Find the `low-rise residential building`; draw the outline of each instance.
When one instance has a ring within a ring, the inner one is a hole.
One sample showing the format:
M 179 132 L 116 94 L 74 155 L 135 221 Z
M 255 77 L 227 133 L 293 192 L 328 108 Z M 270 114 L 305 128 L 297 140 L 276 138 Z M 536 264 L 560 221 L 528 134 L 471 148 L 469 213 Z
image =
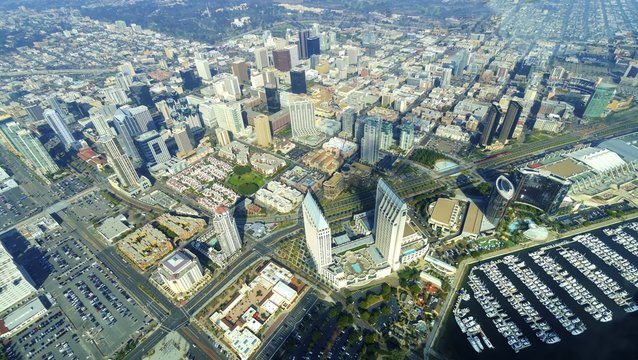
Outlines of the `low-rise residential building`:
M 436 130 L 435 135 L 440 137 L 462 142 L 469 142 L 471 137 L 469 133 L 463 130 L 460 126 L 456 125 L 440 125 Z
M 249 165 L 249 147 L 237 141 L 231 141 L 230 143 L 220 148 L 218 153 L 221 158 L 234 162 L 240 165 Z
M 173 248 L 172 244 L 165 234 L 151 225 L 147 224 L 124 238 L 123 240 L 117 243 L 118 249 L 141 269 L 145 270 L 153 265 L 170 252 Z
M 316 149 L 306 154 L 302 159 L 303 163 L 313 169 L 326 173 L 330 175 L 337 171 L 343 163 L 343 161 L 339 153 L 336 153 L 322 149 Z
M 182 240 L 187 240 L 205 228 L 207 222 L 203 219 L 180 216 L 176 216 L 169 214 L 164 214 L 155 220 L 162 226 L 174 233 Z
M 258 190 L 255 195 L 255 202 L 259 205 L 272 209 L 280 213 L 287 213 L 292 211 L 297 208 L 303 199 L 303 194 L 299 191 L 283 184 L 277 181 L 271 181 L 265 187 Z
M 254 170 L 259 173 L 268 176 L 273 175 L 282 168 L 286 166 L 286 161 L 275 156 L 267 153 L 254 153 L 250 158 L 250 162 Z
M 324 191 L 324 196 L 328 199 L 334 199 L 340 195 L 345 188 L 346 184 L 345 178 L 343 174 L 337 171 L 329 180 L 324 181 L 323 185 Z
M 248 359 L 254 354 L 261 344 L 260 335 L 263 329 L 276 324 L 276 320 L 278 311 L 287 309 L 294 305 L 305 286 L 288 270 L 269 261 L 258 273 L 254 279 L 247 284 L 242 281 L 238 295 L 222 308 L 220 308 L 209 317 L 210 321 L 223 331 L 223 339 L 242 360 Z

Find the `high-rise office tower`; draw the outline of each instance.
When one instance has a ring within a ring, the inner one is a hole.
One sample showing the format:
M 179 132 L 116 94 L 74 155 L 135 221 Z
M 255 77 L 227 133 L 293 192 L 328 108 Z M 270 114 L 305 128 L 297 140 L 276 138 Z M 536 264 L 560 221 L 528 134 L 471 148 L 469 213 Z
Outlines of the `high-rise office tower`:
M 16 155 L 25 159 L 27 164 L 33 169 L 43 175 L 59 172 L 59 168 L 55 163 L 40 141 L 32 135 L 30 131 L 22 128 L 14 121 L 10 118 L 0 121 L 0 130 L 6 139 L 9 146 Z
M 131 76 L 137 75 L 136 74 L 135 69 L 131 62 L 129 62 L 127 61 L 118 66 L 118 70 Z
M 487 146 L 491 145 L 495 136 L 496 130 L 498 126 L 501 114 L 501 112 L 496 104 L 492 104 L 486 114 L 485 117 L 480 143 L 483 146 Z
M 216 103 L 212 104 L 213 110 L 218 126 L 233 133 L 234 137 L 239 137 L 243 135 L 245 131 L 245 127 L 242 115 L 241 104 L 237 102 L 232 102 L 228 103 Z
M 140 133 L 139 128 L 135 127 L 136 123 L 129 120 L 129 118 L 125 114 L 116 112 L 112 122 L 116 130 L 117 136 L 116 134 L 117 140 L 123 150 L 132 160 L 136 168 L 141 162 L 141 157 L 135 145 L 133 138 Z
M 189 130 L 187 126 L 183 124 L 179 124 L 172 129 L 173 136 L 177 145 L 179 154 L 182 155 L 188 154 L 194 150 L 190 135 Z
M 135 169 L 129 157 L 123 153 L 117 145 L 112 136 L 107 136 L 100 138 L 99 142 L 105 151 L 108 163 L 114 171 L 123 188 L 140 188 L 140 178 Z
M 605 112 L 606 108 L 609 103 L 613 98 L 615 94 L 616 86 L 611 84 L 600 83 L 598 84 L 594 93 L 590 98 L 584 113 L 584 117 L 591 118 L 599 118 L 603 116 Z
M 307 41 L 310 36 L 310 31 L 306 29 L 305 29 L 298 31 L 299 47 L 299 58 L 302 59 L 308 59 L 308 48 Z
M 249 68 L 248 64 L 246 61 L 242 60 L 238 60 L 234 62 L 233 62 L 231 66 L 232 74 L 236 76 L 238 79 L 240 83 L 250 83 Z
M 140 154 L 145 162 L 147 167 L 150 167 L 154 165 L 161 164 L 170 160 L 171 156 L 169 152 L 164 139 L 157 131 L 154 130 L 143 133 L 135 138 L 135 142 Z
M 167 128 L 171 128 L 173 125 L 173 120 L 171 116 L 171 110 L 168 105 L 165 99 L 155 103 L 155 105 L 158 110 L 161 114 Z
M 295 68 L 290 71 L 290 77 L 291 89 L 292 93 L 297 94 L 305 94 L 307 90 L 306 85 L 305 70 L 300 68 Z
M 191 90 L 195 89 L 201 85 L 201 78 L 195 75 L 195 71 L 192 69 L 182 69 L 184 70 L 179 70 L 180 76 L 183 82 L 182 87 L 186 90 Z
M 275 73 L 275 72 L 268 69 L 264 69 L 262 73 L 263 80 L 264 82 L 264 86 L 271 86 L 278 87 L 279 83 L 278 78 Z
M 258 146 L 264 147 L 266 148 L 273 144 L 272 134 L 270 126 L 270 122 L 268 116 L 261 114 L 255 118 L 254 122 L 255 126 L 255 130 L 257 138 L 256 142 Z
M 196 59 L 195 60 L 195 64 L 197 72 L 200 78 L 205 81 L 209 81 L 212 80 L 212 74 L 210 68 L 210 64 L 207 59 L 202 58 L 198 58 Z
M 320 45 L 320 41 L 319 37 L 309 37 L 306 42 L 307 46 L 307 58 L 311 57 L 313 55 L 319 55 L 321 54 Z
M 350 65 L 355 65 L 355 67 L 358 63 L 359 55 L 359 48 L 357 47 L 351 46 L 346 48 L 346 52 L 348 59 L 349 66 Z
M 115 134 L 111 128 L 109 124 L 109 120 L 112 119 L 115 114 L 117 108 L 113 105 L 105 105 L 98 108 L 93 108 L 89 110 L 90 118 L 93 125 L 99 137 L 104 136 L 112 136 Z
M 224 73 L 213 76 L 213 88 L 216 94 L 226 100 L 237 100 L 241 98 L 242 94 L 240 85 L 238 77 L 232 74 Z
M 319 65 L 320 57 L 319 55 L 311 55 L 310 58 L 310 68 L 314 70 L 316 70 L 317 66 Z
M 354 125 L 357 117 L 357 113 L 353 107 L 347 107 L 342 111 L 341 116 L 342 130 L 347 138 L 354 138 Z
M 129 91 L 131 86 L 133 82 L 133 76 L 127 73 L 121 72 L 117 74 L 116 75 L 116 82 L 119 88 L 123 89 L 121 90 Z
M 408 217 L 407 212 L 407 205 L 391 187 L 383 179 L 379 179 L 377 188 L 373 231 L 375 239 L 375 244 L 388 263 L 394 270 L 398 269 L 400 265 L 401 247 L 405 226 Z
M 362 141 L 364 135 L 365 125 L 368 119 L 366 116 L 366 118 L 362 117 L 357 117 L 355 120 L 354 128 L 354 132 L 353 139 L 357 144 L 361 145 Z
M 148 85 L 140 83 L 133 83 L 130 87 L 130 91 L 131 95 L 130 97 L 134 102 L 135 104 L 140 106 L 143 105 L 148 107 L 152 107 L 154 105 L 150 91 L 150 87 Z
M 124 112 L 127 116 L 131 117 L 138 125 L 142 132 L 154 130 L 155 128 L 150 112 L 146 106 L 138 106 L 134 107 L 123 107 L 117 110 Z
M 221 147 L 227 145 L 231 142 L 230 137 L 228 130 L 218 127 L 216 129 L 215 127 L 215 131 L 217 142 L 217 144 Z
M 515 202 L 527 205 L 543 211 L 549 214 L 553 214 L 557 211 L 568 192 L 572 183 L 571 181 L 555 175 L 545 170 L 524 168 L 517 171 L 516 175 L 516 192 L 514 198 Z
M 280 96 L 277 87 L 269 84 L 264 86 L 267 103 L 268 112 L 272 114 L 280 111 L 281 107 Z
M 287 72 L 291 70 L 292 66 L 290 51 L 287 49 L 277 49 L 272 52 L 273 57 L 273 61 L 274 67 L 278 70 L 282 72 Z
M 46 121 L 55 133 L 62 143 L 67 150 L 73 146 L 76 142 L 76 141 L 64 120 L 57 111 L 50 109 L 44 110 L 44 116 Z
M 104 96 L 105 101 L 107 104 L 120 105 L 126 104 L 129 100 L 124 90 L 118 87 L 111 86 L 111 87 L 106 88 L 101 91 Z
M 319 207 L 310 192 L 307 192 L 302 204 L 302 208 L 306 243 L 318 272 L 321 273 L 323 269 L 333 263 L 332 254 L 332 239 L 330 227 L 323 215 Z
M 32 105 L 25 108 L 25 109 L 28 114 L 31 121 L 35 122 L 39 121 L 44 120 L 44 118 L 43 109 L 38 105 Z
M 414 144 L 414 124 L 408 121 L 401 126 L 400 138 L 399 145 L 400 149 L 406 151 L 410 150 Z
M 509 104 L 500 132 L 498 139 L 504 145 L 506 141 L 512 138 L 514 132 L 522 111 L 523 107 L 517 102 L 512 100 Z
M 329 36 L 327 32 L 323 32 L 319 34 L 320 44 L 320 49 L 323 53 L 324 52 L 330 49 Z
M 315 125 L 315 105 L 310 101 L 301 97 L 292 96 L 289 100 L 289 108 L 291 129 L 293 138 L 298 139 L 307 136 L 311 136 L 320 134 Z
M 268 49 L 265 47 L 259 47 L 254 50 L 255 62 L 255 67 L 260 70 L 271 65 L 269 63 Z
M 262 35 L 262 41 L 264 45 L 267 45 L 271 40 L 272 42 L 272 34 L 270 30 L 264 30 L 263 34 Z
M 220 206 L 215 209 L 215 215 L 212 221 L 214 229 L 218 235 L 219 244 L 223 253 L 227 256 L 231 256 L 241 249 L 242 244 L 239 232 L 234 218 L 230 210 L 224 206 Z
M 370 117 L 366 119 L 363 129 L 363 136 L 361 140 L 361 152 L 360 159 L 362 163 L 370 165 L 375 165 L 379 160 L 380 141 L 381 135 L 381 129 L 380 129 L 382 120 L 375 117 Z
M 487 219 L 492 225 L 497 226 L 505 213 L 510 202 L 514 198 L 515 192 L 514 186 L 510 180 L 502 175 L 497 178 L 486 208 L 485 215 Z
M 113 120 L 120 122 L 127 128 L 129 134 L 134 137 L 140 134 L 154 129 L 154 124 L 152 120 L 152 117 L 146 106 L 138 106 L 136 107 L 123 107 L 118 109 L 113 116 Z
M 51 108 L 53 110 L 58 113 L 61 117 L 66 118 L 69 114 L 69 112 L 68 107 L 66 102 L 58 100 L 55 96 L 53 96 L 49 98 L 48 97 L 47 102 Z M 67 123 L 69 123 L 68 120 Z
M 382 150 L 388 150 L 393 144 L 393 128 L 392 123 L 385 121 L 381 120 L 381 127 L 380 142 L 379 149 Z
M 299 54 L 298 45 L 294 44 L 289 45 L 283 48 L 287 50 L 288 50 L 290 54 L 290 58 L 291 68 L 293 68 L 299 65 L 300 61 L 299 60 Z
M 0 289 L 2 289 L 0 300 L 0 313 L 29 298 L 35 296 L 37 292 L 29 277 L 22 267 L 16 263 L 11 255 L 1 243 L 0 246 Z

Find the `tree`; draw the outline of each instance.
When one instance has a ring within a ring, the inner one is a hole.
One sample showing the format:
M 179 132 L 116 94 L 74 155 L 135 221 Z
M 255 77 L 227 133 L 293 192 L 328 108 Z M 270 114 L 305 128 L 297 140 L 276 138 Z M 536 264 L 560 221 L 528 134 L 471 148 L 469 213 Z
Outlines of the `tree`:
M 233 167 L 233 173 L 237 175 L 243 175 L 248 173 L 251 171 L 251 167 L 249 166 L 244 166 L 238 165 Z
M 340 328 L 342 329 L 353 324 L 353 319 L 352 315 L 348 314 L 342 314 L 339 318 L 337 324 L 338 328 Z
M 413 296 L 415 296 L 421 292 L 421 286 L 417 284 L 412 284 L 414 285 L 410 286 L 410 292 L 411 292 Z
M 357 331 L 353 331 L 349 334 L 348 338 L 348 342 L 349 344 L 353 344 L 358 341 L 359 337 L 359 333 Z
M 333 305 L 329 311 L 328 314 L 329 317 L 332 318 L 336 317 L 341 311 L 341 304 L 338 303 L 338 304 Z
M 373 334 L 375 333 L 369 333 L 365 335 L 363 339 L 365 344 L 370 345 L 376 343 L 376 336 Z
M 311 336 L 311 340 L 314 344 L 315 343 L 321 338 L 321 333 L 318 329 L 314 329 Z
M 372 313 L 369 320 L 369 323 L 372 325 L 376 324 L 380 316 L 380 313 L 377 311 L 376 311 Z
M 384 283 L 382 285 L 381 294 L 384 300 L 387 301 L 390 299 L 391 295 L 391 288 L 388 284 Z
M 360 315 L 363 320 L 369 322 L 370 317 L 370 313 L 366 310 L 363 310 Z
M 390 315 L 391 313 L 391 309 L 388 305 L 384 305 L 381 309 L 381 313 L 386 316 Z

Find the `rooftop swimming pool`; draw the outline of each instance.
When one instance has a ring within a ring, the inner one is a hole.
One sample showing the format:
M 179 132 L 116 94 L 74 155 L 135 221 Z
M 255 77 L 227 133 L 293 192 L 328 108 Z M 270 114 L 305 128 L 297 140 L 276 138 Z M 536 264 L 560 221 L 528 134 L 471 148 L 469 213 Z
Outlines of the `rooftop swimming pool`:
M 355 263 L 351 265 L 352 269 L 358 274 L 362 272 L 362 269 L 359 263 Z

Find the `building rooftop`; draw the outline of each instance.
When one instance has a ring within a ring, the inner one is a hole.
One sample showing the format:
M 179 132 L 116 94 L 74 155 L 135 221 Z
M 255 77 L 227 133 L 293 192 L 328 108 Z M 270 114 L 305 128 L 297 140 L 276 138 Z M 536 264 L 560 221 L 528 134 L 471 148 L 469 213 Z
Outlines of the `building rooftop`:
M 0 319 L 0 337 L 10 331 L 16 328 L 25 322 L 36 316 L 46 310 L 45 306 L 39 298 L 36 298 L 13 311 L 5 316 L 4 319 Z
M 590 169 L 586 166 L 578 163 L 572 159 L 566 159 L 548 165 L 543 168 L 558 176 L 565 178 L 570 178 L 576 175 L 580 174 L 589 170 Z
M 443 225 L 450 227 L 453 227 L 457 222 L 460 215 L 460 209 L 461 205 L 459 200 L 443 198 L 439 198 L 435 203 L 431 211 L 430 216 L 430 221 Z
M 164 260 L 161 264 L 167 271 L 173 274 L 178 273 L 189 265 L 194 259 L 194 255 L 188 250 L 184 249 L 185 250 L 179 250 L 170 255 L 167 259 Z
M 314 224 L 315 224 L 318 229 L 322 229 L 329 228 L 329 226 L 315 200 L 310 192 L 307 192 L 305 197 L 303 201 L 303 205 L 307 208 L 308 212 L 310 215 Z

